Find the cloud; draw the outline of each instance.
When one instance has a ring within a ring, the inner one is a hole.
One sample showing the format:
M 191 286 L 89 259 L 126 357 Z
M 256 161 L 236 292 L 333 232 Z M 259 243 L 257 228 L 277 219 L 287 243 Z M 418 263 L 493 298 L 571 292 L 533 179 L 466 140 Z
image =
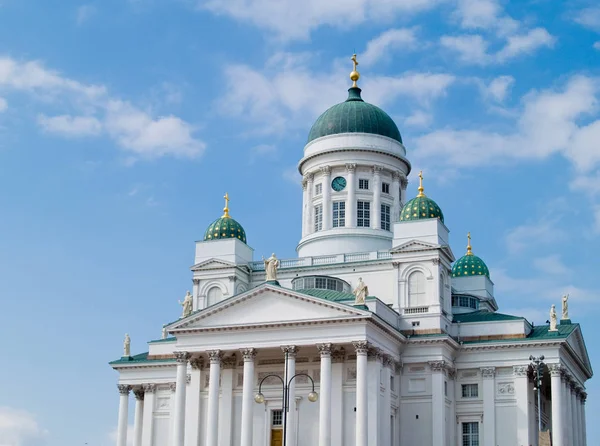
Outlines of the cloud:
M 256 159 L 275 156 L 277 153 L 277 146 L 270 144 L 261 144 L 256 146 L 255 146 L 250 149 L 250 157 L 251 161 L 255 161 Z
M 416 110 L 413 114 L 404 119 L 404 125 L 406 126 L 418 128 L 419 127 L 427 127 L 431 124 L 433 120 L 433 116 L 429 113 L 425 112 L 421 110 Z
M 154 158 L 169 155 L 179 157 L 197 157 L 204 151 L 205 144 L 194 136 L 196 128 L 179 117 L 171 115 L 155 117 L 148 111 L 139 108 L 129 102 L 117 97 L 110 96 L 106 86 L 87 84 L 65 77 L 54 71 L 46 68 L 38 61 L 21 62 L 5 57 L 0 59 L 0 87 L 30 93 L 35 99 L 61 107 L 79 112 L 84 111 L 85 116 L 62 113 L 56 116 L 49 117 L 44 114 L 38 115 L 38 124 L 44 131 L 68 137 L 109 135 L 123 150 L 142 158 Z
M 456 8 L 455 16 L 459 19 L 461 28 L 470 29 L 494 30 L 500 35 L 507 35 L 516 32 L 519 27 L 519 22 L 504 14 L 502 8 L 498 2 L 494 0 L 459 0 Z
M 442 36 L 440 40 L 441 45 L 446 48 L 458 53 L 459 57 L 462 62 L 471 63 L 479 65 L 485 65 L 489 63 L 490 57 L 487 52 L 488 48 L 488 43 L 479 35 L 461 35 L 459 36 Z
M 505 237 L 507 250 L 512 254 L 518 254 L 533 248 L 537 248 L 541 246 L 554 244 L 567 238 L 567 233 L 557 225 L 557 221 L 544 218 L 534 222 L 521 225 L 511 229 Z
M 97 10 L 95 6 L 90 4 L 86 4 L 78 7 L 76 13 L 76 24 L 79 26 L 83 25 L 86 22 L 94 15 L 96 14 Z
M 234 19 L 240 22 L 250 24 L 274 34 L 277 38 L 284 41 L 299 40 L 307 40 L 312 31 L 322 26 L 328 26 L 345 29 L 352 28 L 363 23 L 388 22 L 398 15 L 412 14 L 431 9 L 444 1 L 442 0 L 409 0 L 397 1 L 365 0 L 306 0 L 302 2 L 274 0 L 198 0 L 198 9 L 207 10 L 217 15 L 223 15 Z
M 552 48 L 556 42 L 556 38 L 549 34 L 547 30 L 543 28 L 535 28 L 522 35 L 516 35 L 508 37 L 507 43 L 495 56 L 498 62 L 502 62 L 524 54 L 530 54 L 539 48 L 543 47 Z
M 533 260 L 533 264 L 536 269 L 542 273 L 552 276 L 560 276 L 569 274 L 572 270 L 564 264 L 558 254 L 554 254 L 544 257 L 538 257 Z
M 8 106 L 8 104 L 6 100 L 4 98 L 0 97 L 0 113 L 1 113 L 7 110 Z
M 51 117 L 48 117 L 42 114 L 38 116 L 38 123 L 45 132 L 52 133 L 68 137 L 98 136 L 102 130 L 102 125 L 99 120 L 93 117 L 63 115 Z
M 390 56 L 397 48 L 404 50 L 415 48 L 417 41 L 414 29 L 402 28 L 400 29 L 391 29 L 382 33 L 377 37 L 368 42 L 366 49 L 361 55 L 359 62 L 368 65 L 373 65 L 386 56 Z
M 593 7 L 585 8 L 576 12 L 573 16 L 574 21 L 579 24 L 591 30 L 595 31 L 600 32 L 600 7 Z
M 486 96 L 491 97 L 494 101 L 499 102 L 503 102 L 507 96 L 508 92 L 514 83 L 515 79 L 511 76 L 504 75 L 495 78 L 486 86 L 485 91 Z
M 293 166 L 286 169 L 282 171 L 282 177 L 286 180 L 293 184 L 298 185 L 296 186 L 301 185 L 301 181 L 302 179 L 298 171 L 297 167 Z
M 0 408 L 0 446 L 39 446 L 45 442 L 44 440 L 48 433 L 46 430 L 41 428 L 37 422 L 34 415 L 26 411 L 16 409 L 4 406 Z

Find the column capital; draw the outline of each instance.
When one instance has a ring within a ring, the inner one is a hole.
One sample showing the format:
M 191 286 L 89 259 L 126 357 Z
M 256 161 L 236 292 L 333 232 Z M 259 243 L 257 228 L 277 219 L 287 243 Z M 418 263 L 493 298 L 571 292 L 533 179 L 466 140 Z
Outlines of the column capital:
M 496 371 L 495 367 L 481 367 L 480 370 L 484 379 L 494 378 L 496 373 Z
M 453 380 L 455 380 L 457 373 L 457 372 L 456 368 L 452 367 L 449 367 L 447 371 L 448 373 L 448 377 Z
M 156 384 L 149 383 L 151 384 L 144 384 L 142 385 L 144 392 L 149 393 L 154 393 L 156 389 Z
M 134 395 L 136 400 L 140 401 L 144 400 L 145 393 L 143 387 L 143 386 L 133 390 Z
M 356 168 L 356 163 L 348 163 L 346 164 L 345 165 L 346 169 L 350 174 L 350 172 L 354 172 Z
M 299 347 L 294 345 L 287 345 L 285 346 L 281 346 L 281 348 L 283 352 L 288 354 L 288 356 L 293 357 L 295 358 L 299 350 Z
M 380 175 L 383 170 L 383 167 L 378 165 L 373 165 L 372 167 L 372 171 L 374 175 Z
M 117 384 L 117 386 L 118 390 L 121 395 L 129 395 L 129 394 L 132 389 L 133 388 L 129 385 L 121 384 Z
M 401 181 L 400 179 L 402 189 L 406 189 L 408 185 L 409 182 L 408 181 L 406 178 L 401 178 Z
M 322 357 L 331 357 L 333 347 L 331 343 L 325 343 L 321 344 L 317 344 L 316 346 L 320 353 L 321 358 Z
M 222 359 L 222 365 L 223 369 L 234 369 L 236 365 L 237 361 L 237 359 L 235 355 L 231 355 L 233 356 L 226 357 Z
M 195 279 L 192 279 L 194 285 L 199 285 L 201 279 L 197 278 L 193 278 Z
M 174 352 L 176 360 L 178 364 L 187 364 L 187 363 L 191 356 L 189 352 L 181 351 L 176 351 L 178 352 Z
M 430 367 L 432 372 L 444 372 L 447 367 L 447 364 L 445 360 L 440 360 L 442 361 L 429 361 L 428 363 Z
M 254 361 L 257 355 L 257 349 L 253 348 L 242 348 L 244 349 L 240 349 L 244 362 L 249 362 Z
M 356 351 L 357 356 L 358 355 L 367 355 L 370 345 L 368 341 L 364 341 L 360 340 L 362 341 L 353 341 L 352 343 Z
M 301 183 L 303 190 L 307 190 L 308 185 L 308 181 L 306 177 L 307 176 L 304 176 L 301 181 Z
M 176 390 L 176 383 L 174 382 L 170 382 L 172 383 L 168 383 L 169 387 L 169 389 L 172 391 L 170 392 L 175 392 Z
M 551 364 L 547 364 L 548 369 L 552 377 L 553 376 L 554 377 L 561 376 L 562 367 L 560 363 L 553 363 Z
M 381 349 L 377 347 L 371 346 L 368 348 L 367 355 L 368 359 L 371 360 L 381 361 L 383 356 Z
M 211 351 L 207 351 L 207 353 L 209 358 L 210 364 L 220 364 L 223 356 L 223 354 L 221 350 L 209 350 Z
M 346 357 L 346 352 L 344 348 L 340 347 L 339 349 L 332 351 L 332 363 L 342 363 L 345 361 Z
M 395 370 L 396 373 L 399 374 L 402 372 L 403 366 L 403 362 L 401 361 L 396 361 L 394 366 Z
M 314 180 L 314 173 L 310 172 L 312 173 L 307 173 L 302 177 L 308 182 L 313 182 Z
M 393 370 L 394 368 L 395 361 L 393 357 L 392 356 L 387 354 L 384 354 L 382 355 L 383 359 L 383 366 Z
M 191 359 L 190 363 L 192 367 L 192 369 L 199 370 L 201 370 L 204 366 L 204 359 L 200 357 L 196 357 L 192 359 Z
M 331 172 L 331 166 L 327 165 L 320 167 L 320 169 L 321 173 L 325 175 L 329 175 Z

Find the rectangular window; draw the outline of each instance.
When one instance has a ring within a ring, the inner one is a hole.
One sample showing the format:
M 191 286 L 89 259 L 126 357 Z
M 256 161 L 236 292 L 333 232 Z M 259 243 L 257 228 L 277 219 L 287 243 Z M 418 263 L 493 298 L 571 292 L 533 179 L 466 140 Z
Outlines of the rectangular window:
M 390 206 L 386 204 L 382 204 L 381 207 L 381 229 L 388 231 L 390 231 L 390 223 L 391 219 Z
M 476 422 L 470 422 L 466 423 L 462 423 L 462 446 L 479 446 L 479 424 Z
M 314 228 L 315 232 L 322 230 L 323 207 L 323 206 L 320 204 L 314 207 Z
M 390 377 L 390 389 L 393 391 L 395 391 L 395 377 L 396 376 L 392 375 Z
M 345 202 L 342 201 L 338 202 L 333 202 L 333 218 L 332 222 L 334 228 L 339 227 L 345 227 Z
M 362 190 L 368 190 L 369 188 L 369 180 L 367 179 L 359 179 L 359 189 Z
M 444 381 L 444 394 L 447 398 L 448 394 L 448 385 L 447 381 Z
M 324 289 L 326 289 L 326 278 L 318 277 L 315 280 L 315 288 Z
M 381 185 L 382 186 L 381 191 L 381 192 L 385 194 L 389 194 L 390 186 L 390 184 L 388 183 L 383 182 Z
M 322 194 L 322 183 L 319 183 L 315 185 L 315 195 L 317 195 L 317 196 Z
M 357 227 L 370 227 L 370 202 L 364 201 L 357 201 Z
M 273 410 L 272 413 L 272 426 L 282 426 L 282 410 Z
M 462 387 L 462 397 L 465 398 L 477 398 L 478 396 L 478 384 L 463 384 Z

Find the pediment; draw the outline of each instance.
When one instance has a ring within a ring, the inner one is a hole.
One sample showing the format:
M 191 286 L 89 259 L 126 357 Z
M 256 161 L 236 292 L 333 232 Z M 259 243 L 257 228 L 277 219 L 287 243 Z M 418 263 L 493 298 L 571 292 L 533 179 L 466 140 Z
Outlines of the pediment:
M 589 357 L 582 333 L 580 328 L 578 326 L 571 334 L 567 339 L 567 342 L 571 348 L 574 353 L 578 358 L 585 366 L 591 377 L 592 371 L 591 363 Z
M 440 250 L 448 257 L 451 262 L 455 260 L 454 256 L 449 246 L 432 243 L 418 240 L 411 240 L 393 248 L 390 252 L 393 254 L 411 253 L 431 251 Z
M 192 271 L 201 271 L 219 269 L 227 269 L 234 268 L 238 266 L 231 262 L 212 258 L 214 259 L 209 259 L 194 265 L 191 268 Z
M 176 332 L 180 330 L 193 330 L 212 329 L 220 327 L 243 327 L 313 322 L 336 321 L 348 319 L 369 317 L 371 312 L 354 308 L 350 306 L 328 301 L 272 285 L 267 284 L 228 299 L 174 323 L 168 327 L 169 332 Z

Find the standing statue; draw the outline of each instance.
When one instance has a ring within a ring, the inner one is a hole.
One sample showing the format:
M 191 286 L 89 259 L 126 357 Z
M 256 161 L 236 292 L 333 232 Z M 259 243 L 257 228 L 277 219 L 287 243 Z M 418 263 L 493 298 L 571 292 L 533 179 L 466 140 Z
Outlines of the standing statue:
M 167 332 L 166 325 L 163 325 L 162 332 L 161 340 L 162 339 L 166 339 L 167 337 Z
M 549 331 L 557 331 L 557 314 L 555 308 L 555 306 L 554 303 L 551 307 L 550 314 L 550 327 Z
M 129 335 L 127 334 L 126 334 L 124 339 L 123 346 L 124 353 L 123 356 L 125 357 L 129 357 L 130 355 L 131 349 L 130 351 L 131 340 Z
M 561 319 L 564 320 L 569 319 L 568 308 L 568 302 L 569 294 L 567 294 L 562 297 L 562 315 Z
M 266 277 L 266 281 L 277 281 L 277 270 L 280 265 L 279 261 L 276 257 L 275 253 L 272 253 L 271 257 L 267 259 L 262 258 L 265 266 Z
M 191 294 L 189 290 L 188 290 L 185 297 L 183 302 L 179 301 L 178 300 L 179 304 L 183 307 L 183 310 L 181 318 L 184 318 L 190 315 L 193 309 L 193 299 Z
M 368 287 L 362 280 L 360 277 L 357 285 L 353 292 L 355 296 L 355 300 L 354 305 L 364 305 L 368 294 Z

